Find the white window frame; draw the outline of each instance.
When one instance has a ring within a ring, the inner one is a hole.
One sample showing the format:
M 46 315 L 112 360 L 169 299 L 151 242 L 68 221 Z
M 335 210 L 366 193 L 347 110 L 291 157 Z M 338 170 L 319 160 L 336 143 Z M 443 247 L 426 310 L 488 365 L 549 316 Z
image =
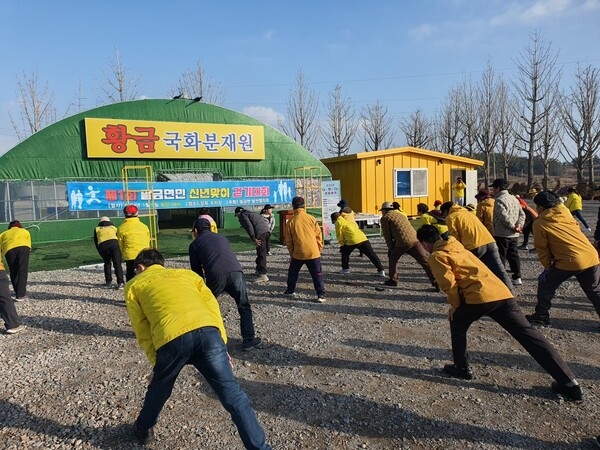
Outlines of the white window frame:
M 394 198 L 428 197 L 428 168 L 412 168 L 410 169 L 394 169 Z M 403 195 L 399 194 L 398 189 L 398 174 L 401 172 L 410 172 L 410 193 L 407 195 Z M 415 177 L 424 175 L 424 191 L 416 191 L 415 186 Z

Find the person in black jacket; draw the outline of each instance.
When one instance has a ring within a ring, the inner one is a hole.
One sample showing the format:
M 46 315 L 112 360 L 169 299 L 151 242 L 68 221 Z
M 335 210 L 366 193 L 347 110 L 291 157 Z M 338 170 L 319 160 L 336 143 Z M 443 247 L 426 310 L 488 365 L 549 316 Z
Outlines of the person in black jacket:
M 243 342 L 242 349 L 249 350 L 261 344 L 261 339 L 255 336 L 252 311 L 247 293 L 246 282 L 242 267 L 231 248 L 228 239 L 222 235 L 210 231 L 210 222 L 206 219 L 196 219 L 193 226 L 192 233 L 195 239 L 189 246 L 189 256 L 191 269 L 205 280 L 206 285 L 217 299 L 222 292 L 227 292 L 236 302 L 240 318 L 240 325 Z
M 235 208 L 235 215 L 238 219 L 241 225 L 246 230 L 251 240 L 256 244 L 256 275 L 258 275 L 256 282 L 265 282 L 269 281 L 267 274 L 267 244 L 270 234 L 269 225 L 259 213 L 246 210 L 242 207 Z

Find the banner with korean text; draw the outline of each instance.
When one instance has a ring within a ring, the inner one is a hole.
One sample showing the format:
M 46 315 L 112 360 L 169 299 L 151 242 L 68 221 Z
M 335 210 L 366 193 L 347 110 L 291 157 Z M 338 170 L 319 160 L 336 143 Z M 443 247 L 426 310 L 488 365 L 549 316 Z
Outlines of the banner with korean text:
M 70 211 L 120 210 L 127 204 L 134 204 L 142 209 L 149 209 L 149 200 L 153 195 L 155 209 L 183 209 L 188 208 L 213 207 L 262 206 L 268 203 L 289 207 L 295 192 L 295 184 L 293 179 L 282 179 L 278 180 L 225 181 L 207 182 L 153 182 L 152 191 L 148 193 L 146 183 L 136 182 L 129 183 L 129 197 L 128 199 L 122 182 L 67 182 L 67 196 Z
M 133 120 L 85 118 L 85 128 L 87 157 L 93 158 L 192 159 L 253 160 L 265 160 L 264 127 L 255 125 L 216 124 Z

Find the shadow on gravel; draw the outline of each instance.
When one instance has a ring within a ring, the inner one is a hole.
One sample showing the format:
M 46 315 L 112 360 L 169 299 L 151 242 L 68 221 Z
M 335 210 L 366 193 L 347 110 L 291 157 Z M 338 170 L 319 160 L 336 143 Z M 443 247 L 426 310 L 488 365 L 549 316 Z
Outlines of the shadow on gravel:
M 118 330 L 106 328 L 94 323 L 65 318 L 56 318 L 41 316 L 20 316 L 28 327 L 41 329 L 56 332 L 63 332 L 66 334 L 72 334 L 86 336 L 103 336 L 127 339 L 135 339 L 133 331 Z
M 120 306 L 125 307 L 125 303 L 123 299 L 122 291 L 120 291 L 120 296 L 118 300 L 104 298 L 99 296 L 97 297 L 92 295 L 88 297 L 78 296 L 73 296 L 62 294 L 56 294 L 51 292 L 40 291 L 29 294 L 32 300 L 40 301 L 51 300 L 49 301 L 61 300 L 80 301 L 86 303 L 92 303 L 105 305 Z M 103 294 L 99 291 L 99 295 Z
M 420 346 L 407 345 L 363 340 L 359 339 L 349 339 L 343 342 L 349 346 L 396 353 L 414 357 L 425 357 L 442 361 L 451 362 L 451 348 L 446 349 L 432 348 Z M 541 373 L 546 373 L 535 361 L 529 354 L 513 354 L 473 351 L 469 351 L 469 358 L 471 363 L 476 364 L 482 364 L 506 367 L 511 368 L 515 367 L 519 370 L 535 370 Z M 582 378 L 595 380 L 600 379 L 600 367 L 570 362 L 569 365 L 578 378 Z M 440 363 L 440 369 L 444 365 Z M 505 337 L 510 340 L 510 336 Z
M 337 314 L 348 314 L 360 316 L 379 317 L 384 318 L 393 317 L 406 320 L 425 319 L 431 320 L 438 319 L 445 319 L 448 315 L 444 312 L 439 314 L 419 311 L 407 311 L 399 309 L 391 309 L 368 307 L 363 307 L 324 303 L 318 304 L 309 299 L 304 300 L 295 298 L 291 298 L 284 301 L 268 300 L 264 299 L 260 302 L 284 308 L 294 307 Z
M 92 444 L 94 448 L 105 450 L 120 449 L 143 448 L 139 446 L 133 437 L 131 425 L 127 424 L 97 428 L 88 427 L 80 424 L 70 425 L 62 424 L 55 421 L 39 417 L 32 414 L 20 405 L 0 399 L 0 422 L 3 428 L 25 429 L 30 430 L 42 436 L 55 436 L 52 440 L 52 448 L 56 448 L 56 444 L 64 445 L 64 448 L 72 448 L 76 447 L 75 441 L 80 440 L 84 443 Z M 12 441 L 2 443 L 8 447 L 12 444 L 17 448 L 28 448 L 36 447 L 40 448 L 39 441 L 29 442 L 30 447 L 17 436 Z M 48 443 L 50 444 L 50 439 L 47 439 Z
M 581 448 L 581 444 L 568 444 L 546 441 L 517 433 L 490 429 L 485 427 L 423 417 L 403 408 L 379 403 L 354 395 L 331 394 L 312 388 L 244 380 L 243 385 L 252 400 L 255 409 L 271 414 L 303 422 L 311 426 L 368 438 L 400 438 L 417 441 L 421 439 L 428 441 L 438 440 L 447 444 L 450 449 L 458 441 L 475 445 L 492 444 L 502 447 L 537 449 L 541 448 L 554 449 L 570 449 Z

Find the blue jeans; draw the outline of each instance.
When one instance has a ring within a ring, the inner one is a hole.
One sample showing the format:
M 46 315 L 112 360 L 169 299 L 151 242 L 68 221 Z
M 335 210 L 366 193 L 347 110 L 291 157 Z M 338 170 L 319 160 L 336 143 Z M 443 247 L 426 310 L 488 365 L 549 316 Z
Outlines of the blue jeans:
M 235 379 L 229 360 L 226 347 L 217 328 L 213 327 L 202 327 L 179 336 L 158 349 L 156 363 L 153 372 L 153 378 L 148 387 L 142 409 L 136 421 L 136 427 L 140 430 L 150 429 L 156 424 L 159 414 L 171 394 L 175 382 L 182 368 L 187 364 L 192 364 L 202 375 L 212 388 L 224 407 L 230 414 L 246 449 L 270 450 L 271 448 L 266 442 L 265 434 L 247 397 Z
M 583 225 L 585 228 L 589 228 L 588 224 L 587 223 L 583 217 L 582 212 L 581 210 L 577 210 L 572 212 L 572 215 L 578 219 Z
M 255 337 L 255 332 L 253 322 L 253 313 L 248 298 L 245 277 L 242 271 L 230 272 L 217 278 L 206 279 L 206 285 L 217 299 L 222 292 L 226 292 L 235 300 L 240 317 L 240 321 L 241 335 L 244 341 L 252 341 Z
M 313 284 L 318 297 L 323 297 L 325 293 L 323 275 L 321 261 L 321 257 L 309 260 L 300 260 L 292 258 L 291 259 L 288 270 L 287 283 L 287 292 L 294 292 L 297 282 L 300 269 L 305 264 L 312 278 Z

